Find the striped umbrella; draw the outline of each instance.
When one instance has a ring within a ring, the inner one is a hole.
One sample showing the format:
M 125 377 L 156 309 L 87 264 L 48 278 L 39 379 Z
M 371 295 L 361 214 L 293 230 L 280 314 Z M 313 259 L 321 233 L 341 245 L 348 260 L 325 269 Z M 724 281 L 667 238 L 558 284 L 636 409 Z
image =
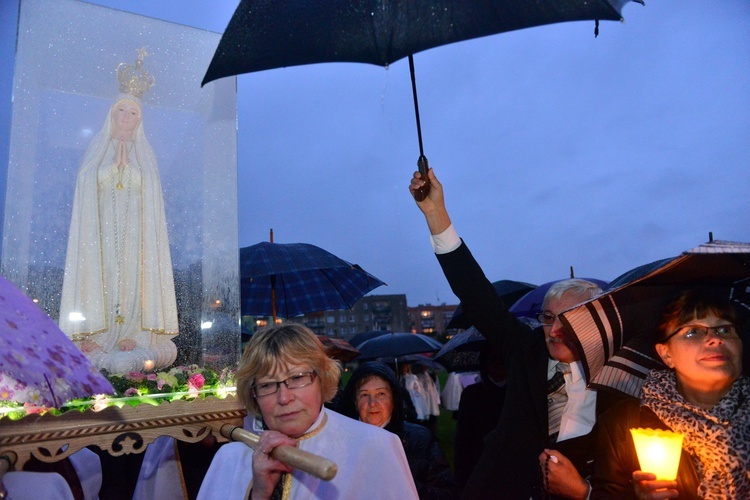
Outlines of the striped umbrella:
M 750 298 L 748 291 L 750 284 L 750 244 L 713 240 L 671 258 L 664 259 L 637 267 L 612 281 L 605 293 L 562 314 L 561 321 L 577 336 L 577 344 L 586 377 L 590 387 L 613 390 L 638 397 L 644 380 L 651 369 L 664 367 L 654 349 L 654 336 L 664 300 L 678 289 L 700 287 L 711 289 L 749 308 Z

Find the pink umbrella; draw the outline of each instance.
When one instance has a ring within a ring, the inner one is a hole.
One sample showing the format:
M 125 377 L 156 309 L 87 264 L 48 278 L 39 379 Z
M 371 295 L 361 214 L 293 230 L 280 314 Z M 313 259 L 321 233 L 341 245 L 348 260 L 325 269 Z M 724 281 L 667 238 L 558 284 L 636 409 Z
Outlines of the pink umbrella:
M 0 402 L 7 401 L 41 407 L 59 407 L 72 399 L 90 397 L 96 394 L 113 394 L 115 389 L 111 385 L 49 317 L 30 299 L 8 280 L 0 275 Z

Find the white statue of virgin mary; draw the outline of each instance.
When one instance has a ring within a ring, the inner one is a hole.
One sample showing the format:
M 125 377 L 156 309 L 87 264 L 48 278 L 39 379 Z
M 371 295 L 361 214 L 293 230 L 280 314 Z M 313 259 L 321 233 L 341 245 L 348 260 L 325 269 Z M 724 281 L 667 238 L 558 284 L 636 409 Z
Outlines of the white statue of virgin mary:
M 173 275 L 162 191 L 156 158 L 144 133 L 140 96 L 154 84 L 153 78 L 141 66 L 146 54 L 142 48 L 134 67 L 121 64 L 118 68 L 120 94 L 110 109 L 103 127 L 90 143 L 77 176 L 67 250 L 59 323 L 60 327 L 98 368 L 117 373 L 164 368 L 176 361 L 177 349 L 171 338 L 179 333 Z

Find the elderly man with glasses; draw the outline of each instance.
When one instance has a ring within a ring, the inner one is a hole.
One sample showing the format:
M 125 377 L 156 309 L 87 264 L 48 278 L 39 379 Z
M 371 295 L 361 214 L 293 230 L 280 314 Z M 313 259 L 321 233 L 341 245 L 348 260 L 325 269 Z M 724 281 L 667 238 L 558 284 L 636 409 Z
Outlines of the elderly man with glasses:
M 502 358 L 508 370 L 505 403 L 496 429 L 486 436 L 484 450 L 463 491 L 463 498 L 530 499 L 549 495 L 572 498 L 587 498 L 591 488 L 586 479 L 592 471 L 593 439 L 591 432 L 599 411 L 596 392 L 587 389 L 574 341 L 558 319 L 559 314 L 601 293 L 598 285 L 582 280 L 572 279 L 557 283 L 546 294 L 540 319 L 541 327 L 532 329 L 509 312 L 465 244 L 457 235 L 445 206 L 442 187 L 431 168 L 427 173 L 431 186 L 428 196 L 417 203 L 427 221 L 435 254 L 453 291 L 460 300 L 466 315 Z M 425 185 L 420 172 L 415 172 L 410 185 L 411 194 Z

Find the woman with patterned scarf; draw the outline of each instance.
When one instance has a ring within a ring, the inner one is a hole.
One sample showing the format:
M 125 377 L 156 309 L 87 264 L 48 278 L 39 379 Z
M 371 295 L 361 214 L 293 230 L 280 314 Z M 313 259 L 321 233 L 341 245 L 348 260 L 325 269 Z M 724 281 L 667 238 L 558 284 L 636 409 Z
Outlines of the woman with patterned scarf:
M 715 297 L 705 291 L 689 290 L 681 293 L 664 308 L 655 347 L 658 354 L 669 370 L 651 370 L 643 387 L 640 400 L 628 400 L 614 407 L 599 420 L 597 457 L 591 498 L 634 498 L 643 499 L 676 498 L 729 499 L 750 498 L 750 378 L 742 375 L 742 341 L 738 332 L 740 325 L 739 313 L 727 299 Z M 657 480 L 649 471 L 640 471 L 638 461 L 629 429 L 635 427 L 669 429 L 684 434 L 682 454 L 676 481 Z

